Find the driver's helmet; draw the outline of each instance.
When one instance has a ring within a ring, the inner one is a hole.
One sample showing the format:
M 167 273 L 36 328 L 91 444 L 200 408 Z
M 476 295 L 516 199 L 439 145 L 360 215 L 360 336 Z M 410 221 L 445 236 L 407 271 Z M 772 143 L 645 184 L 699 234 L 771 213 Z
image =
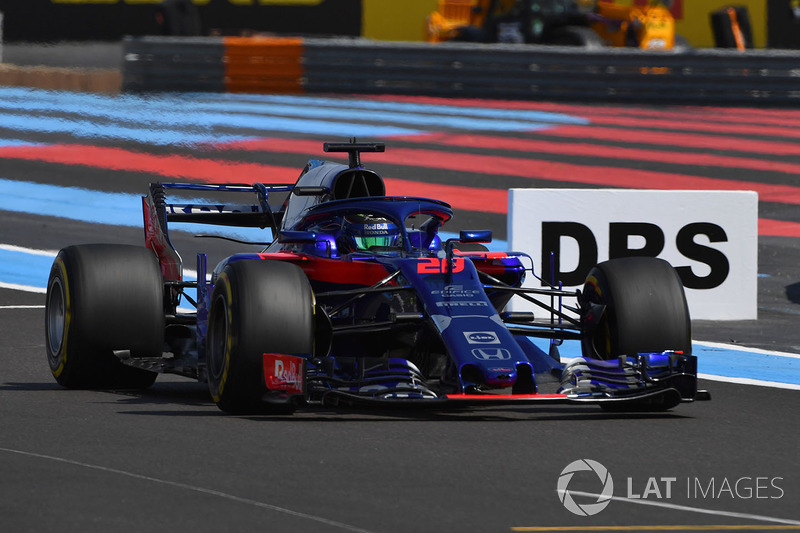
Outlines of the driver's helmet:
M 350 251 L 368 251 L 373 247 L 394 247 L 399 245 L 400 231 L 397 225 L 385 218 L 373 215 L 363 214 L 345 216 L 343 226 L 343 235 Z

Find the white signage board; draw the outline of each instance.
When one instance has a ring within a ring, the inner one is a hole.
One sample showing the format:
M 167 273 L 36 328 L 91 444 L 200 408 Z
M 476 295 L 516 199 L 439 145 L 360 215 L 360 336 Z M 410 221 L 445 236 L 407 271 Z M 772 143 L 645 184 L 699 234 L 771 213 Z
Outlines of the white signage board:
M 744 320 L 757 318 L 757 269 L 758 195 L 751 191 L 681 191 L 602 189 L 510 189 L 509 194 L 508 234 L 510 250 L 525 252 L 532 257 L 537 275 L 549 280 L 552 273 L 564 281 L 564 288 L 580 288 L 590 268 L 600 261 L 627 255 L 649 255 L 664 259 L 677 269 L 683 281 L 692 318 L 714 320 Z M 514 310 L 534 310 L 535 305 L 524 302 L 514 304 Z M 541 287 L 542 283 L 529 275 L 524 286 Z

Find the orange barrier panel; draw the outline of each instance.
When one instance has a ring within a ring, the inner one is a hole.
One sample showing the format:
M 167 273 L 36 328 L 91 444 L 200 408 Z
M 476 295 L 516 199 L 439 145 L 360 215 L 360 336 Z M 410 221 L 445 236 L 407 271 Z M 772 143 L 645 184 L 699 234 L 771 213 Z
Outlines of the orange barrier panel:
M 304 92 L 302 80 L 304 76 L 303 57 L 303 38 L 253 37 L 227 37 L 224 39 L 225 81 L 226 92 L 266 93 L 297 93 Z

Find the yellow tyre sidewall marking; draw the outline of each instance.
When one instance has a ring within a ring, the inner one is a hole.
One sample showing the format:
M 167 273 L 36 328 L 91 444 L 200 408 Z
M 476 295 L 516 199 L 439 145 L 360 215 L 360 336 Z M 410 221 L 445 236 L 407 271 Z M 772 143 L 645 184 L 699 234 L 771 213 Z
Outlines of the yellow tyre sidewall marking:
M 609 358 L 611 353 L 610 332 L 610 327 L 607 318 L 603 319 L 602 327 L 604 328 L 605 338 L 605 354 L 597 354 Z M 598 279 L 594 276 L 589 276 L 584 284 L 591 286 L 594 290 L 598 296 L 602 296 L 602 291 L 599 284 Z
M 63 334 L 59 351 L 57 355 L 58 366 L 54 369 L 51 368 L 52 373 L 55 377 L 59 377 L 64 370 L 67 362 L 67 356 L 68 336 L 70 328 L 72 310 L 71 309 L 71 303 L 69 285 L 66 269 L 62 258 L 59 255 L 54 262 L 54 266 L 61 272 L 61 280 L 63 284 L 62 288 L 63 292 L 65 310 Z

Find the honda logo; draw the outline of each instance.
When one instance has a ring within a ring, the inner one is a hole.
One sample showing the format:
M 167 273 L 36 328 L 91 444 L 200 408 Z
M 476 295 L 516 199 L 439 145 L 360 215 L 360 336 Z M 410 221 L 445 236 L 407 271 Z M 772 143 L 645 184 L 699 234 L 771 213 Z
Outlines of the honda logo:
M 508 350 L 500 348 L 479 348 L 472 350 L 472 353 L 475 358 L 481 360 L 506 360 L 511 359 L 511 354 Z

